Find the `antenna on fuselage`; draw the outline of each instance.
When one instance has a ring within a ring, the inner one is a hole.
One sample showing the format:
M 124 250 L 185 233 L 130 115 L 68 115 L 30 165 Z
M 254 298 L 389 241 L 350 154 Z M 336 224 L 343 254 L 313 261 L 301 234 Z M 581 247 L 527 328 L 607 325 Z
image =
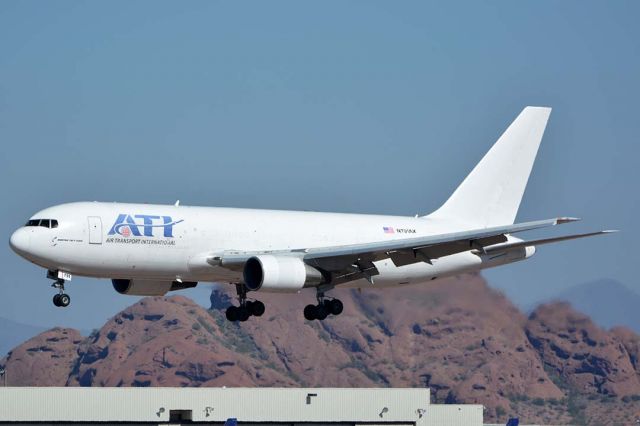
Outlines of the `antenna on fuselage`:
M 175 202 L 174 206 L 179 206 L 180 204 L 180 200 L 179 199 Z

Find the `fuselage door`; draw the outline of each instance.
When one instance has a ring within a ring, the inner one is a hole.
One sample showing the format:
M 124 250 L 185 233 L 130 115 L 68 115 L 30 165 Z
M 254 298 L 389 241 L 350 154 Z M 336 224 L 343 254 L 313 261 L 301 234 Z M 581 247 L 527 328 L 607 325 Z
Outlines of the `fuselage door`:
M 88 216 L 89 236 L 89 244 L 102 244 L 102 225 L 101 218 L 96 216 Z

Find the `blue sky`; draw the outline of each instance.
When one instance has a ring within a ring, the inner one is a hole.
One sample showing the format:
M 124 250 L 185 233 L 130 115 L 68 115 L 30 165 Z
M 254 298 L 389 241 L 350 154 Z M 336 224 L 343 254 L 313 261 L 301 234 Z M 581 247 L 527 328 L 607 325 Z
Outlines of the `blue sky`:
M 525 105 L 553 106 L 554 110 L 518 218 L 523 221 L 566 215 L 583 217 L 583 222 L 554 230 L 565 233 L 617 227 L 623 231 L 617 235 L 542 247 L 531 261 L 486 272 L 487 279 L 523 305 L 578 283 L 608 277 L 640 291 L 635 268 L 637 261 L 638 151 L 640 82 L 639 2 L 373 2 L 71 2 L 4 1 L 0 3 L 0 157 L 1 234 L 7 242 L 11 232 L 36 211 L 49 205 L 78 200 L 126 201 L 250 207 L 412 215 L 431 211 L 441 204 Z M 42 270 L 15 256 L 6 243 L 1 250 L 0 315 L 25 323 L 93 328 L 136 299 L 114 294 L 109 281 L 77 278 L 69 285 L 73 305 L 64 311 L 51 306 L 52 292 Z M 186 293 L 204 301 L 206 288 Z

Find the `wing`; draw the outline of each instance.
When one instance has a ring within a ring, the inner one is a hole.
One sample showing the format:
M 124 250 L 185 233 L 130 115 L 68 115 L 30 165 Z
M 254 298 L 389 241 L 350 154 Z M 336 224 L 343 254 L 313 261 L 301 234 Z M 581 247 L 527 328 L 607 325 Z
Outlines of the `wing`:
M 470 250 L 480 250 L 486 247 L 496 247 L 507 242 L 506 235 L 575 221 L 580 219 L 564 217 L 460 232 L 413 238 L 400 239 L 358 244 L 317 248 L 301 248 L 296 250 L 253 252 L 227 251 L 221 256 L 212 257 L 206 260 L 209 264 L 221 266 L 239 272 L 250 257 L 260 254 L 267 254 L 301 257 L 305 263 L 331 275 L 334 285 L 379 274 L 373 262 L 390 258 L 397 267 L 419 262 L 430 262 L 434 259 Z
M 433 259 L 471 250 L 480 250 L 486 247 L 494 247 L 507 242 L 507 235 L 556 225 L 575 221 L 580 219 L 563 217 L 554 219 L 545 220 L 445 234 L 423 237 L 339 247 L 309 250 L 304 259 L 306 263 L 319 269 L 331 272 L 333 277 L 332 283 L 339 284 L 363 278 L 368 278 L 379 274 L 373 262 L 389 258 L 398 267 L 420 262 L 431 263 Z

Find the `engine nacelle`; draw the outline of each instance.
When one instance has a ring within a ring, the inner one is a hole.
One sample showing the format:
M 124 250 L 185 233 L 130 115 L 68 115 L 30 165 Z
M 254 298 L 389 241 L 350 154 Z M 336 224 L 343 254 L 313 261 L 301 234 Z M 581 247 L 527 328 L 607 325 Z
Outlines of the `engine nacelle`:
M 316 286 L 326 281 L 320 271 L 304 263 L 301 258 L 290 256 L 259 255 L 250 258 L 246 261 L 243 272 L 244 282 L 248 290 L 255 291 L 261 290 L 271 292 L 291 292 L 299 290 L 305 287 Z
M 112 283 L 114 288 L 118 293 L 122 294 L 140 296 L 161 296 L 166 294 L 167 292 L 177 290 L 194 287 L 197 285 L 197 282 L 162 281 L 158 280 L 122 279 L 112 279 Z

